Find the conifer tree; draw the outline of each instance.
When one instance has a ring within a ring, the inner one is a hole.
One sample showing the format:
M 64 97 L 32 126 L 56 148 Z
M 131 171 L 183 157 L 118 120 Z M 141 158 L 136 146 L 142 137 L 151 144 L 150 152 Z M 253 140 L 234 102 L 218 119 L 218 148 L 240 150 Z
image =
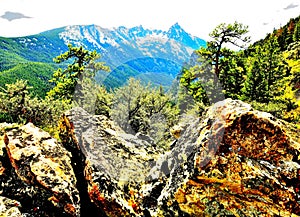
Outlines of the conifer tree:
M 256 45 L 255 50 L 248 58 L 248 71 L 246 80 L 244 85 L 243 92 L 245 97 L 252 101 L 254 100 L 261 103 L 268 103 L 273 101 L 280 93 L 278 91 L 278 86 L 283 78 L 287 76 L 288 72 L 287 64 L 284 59 L 280 51 L 280 47 L 275 37 L 271 35 L 264 43 Z
M 263 58 L 263 69 L 266 76 L 267 89 L 268 101 L 275 97 L 276 93 L 276 82 L 280 80 L 284 77 L 285 77 L 288 71 L 287 64 L 284 59 L 281 52 L 280 53 L 280 48 L 278 43 L 275 37 L 271 37 L 263 44 L 263 49 L 259 58 Z
M 222 67 L 220 71 L 219 80 L 222 85 L 224 94 L 225 94 L 225 97 L 229 97 L 233 99 L 238 99 L 242 94 L 243 83 L 244 83 L 246 71 L 245 67 L 243 51 L 235 52 L 230 50 L 231 54 L 222 58 L 220 62 L 221 62 Z
M 93 78 L 98 70 L 109 71 L 109 68 L 102 63 L 97 61 L 101 56 L 95 51 L 89 52 L 91 51 L 86 50 L 82 47 L 75 47 L 70 44 L 68 46 L 69 50 L 53 59 L 57 63 L 62 63 L 70 61 L 74 61 L 66 67 L 68 68 L 64 69 L 64 70 L 60 68 L 54 72 L 53 77 L 50 81 L 56 84 L 54 88 L 48 92 L 48 96 L 55 98 L 59 98 L 72 99 L 76 88 L 80 94 L 82 91 L 82 84 L 83 78 Z
M 210 59 L 211 59 L 214 66 L 214 71 L 216 76 L 219 77 L 220 69 L 220 59 L 226 55 L 227 49 L 222 50 L 222 49 L 226 44 L 230 44 L 239 47 L 244 47 L 246 43 L 250 40 L 249 36 L 245 36 L 248 32 L 248 26 L 246 26 L 240 23 L 236 22 L 232 23 L 234 24 L 227 24 L 223 23 L 219 25 L 209 34 L 212 39 L 212 40 L 207 43 L 207 48 L 210 52 L 210 55 L 206 57 Z
M 176 123 L 178 116 L 178 107 L 174 104 L 170 95 L 164 92 L 163 87 L 151 89 L 150 85 L 143 85 L 140 80 L 135 80 L 134 78 L 130 78 L 127 85 L 121 87 L 115 90 L 113 101 L 114 102 L 111 113 L 112 119 L 116 121 L 121 128 L 128 133 L 135 134 L 139 132 L 151 136 L 156 142 L 167 134 L 169 135 L 168 130 Z
M 295 27 L 293 35 L 293 41 L 296 42 L 300 40 L 300 22 L 298 22 Z
M 258 58 L 253 60 L 255 62 L 251 62 L 252 67 L 251 65 L 247 74 L 247 78 L 244 84 L 243 92 L 246 97 L 245 99 L 247 99 L 251 101 L 264 102 L 267 100 L 267 84 L 262 64 L 262 63 Z
M 189 68 L 183 70 L 183 72 L 180 81 L 183 86 L 187 88 L 188 92 L 198 101 L 208 105 L 224 99 L 224 93 L 226 96 L 226 89 L 228 89 L 228 93 L 241 88 L 241 83 L 243 79 L 243 69 L 239 66 L 240 60 L 238 63 L 231 59 L 234 53 L 233 51 L 223 46 L 230 44 L 239 47 L 244 47 L 245 43 L 249 42 L 249 37 L 244 35 L 248 32 L 248 27 L 240 23 L 236 22 L 232 24 L 227 24 L 223 23 L 217 26 L 210 34 L 212 40 L 207 42 L 207 47 L 203 47 L 195 52 L 198 56 L 197 64 Z M 232 96 L 237 99 L 237 96 L 233 94 L 232 95 L 228 94 L 227 96 Z M 225 93 L 221 90 L 224 89 L 221 85 L 225 85 Z M 230 88 L 232 84 L 234 88 Z

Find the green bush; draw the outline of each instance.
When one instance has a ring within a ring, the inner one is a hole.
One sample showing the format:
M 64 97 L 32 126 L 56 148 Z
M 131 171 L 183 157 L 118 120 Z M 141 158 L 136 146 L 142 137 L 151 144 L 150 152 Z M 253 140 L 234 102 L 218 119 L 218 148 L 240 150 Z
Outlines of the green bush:
M 149 136 L 154 139 L 155 144 L 165 147 L 170 139 L 169 129 L 177 123 L 179 111 L 177 106 L 172 99 L 171 95 L 168 94 L 163 91 L 162 87 L 158 88 L 151 88 L 150 85 L 145 86 L 138 80 L 132 78 L 128 80 L 128 85 L 121 87 L 114 92 L 113 104 L 111 112 L 112 119 L 118 123 L 120 127 L 124 129 L 128 133 L 135 134 L 139 132 Z
M 22 80 L 18 80 L 12 84 L 6 84 L 6 89 L 2 89 L 0 92 L 0 121 L 5 122 L 25 124 L 30 122 L 42 128 L 50 129 L 55 127 L 59 118 L 63 111 L 70 108 L 70 102 L 65 100 L 55 100 L 48 97 L 44 99 L 36 97 L 29 93 L 29 89 L 32 89 L 28 85 L 27 81 Z

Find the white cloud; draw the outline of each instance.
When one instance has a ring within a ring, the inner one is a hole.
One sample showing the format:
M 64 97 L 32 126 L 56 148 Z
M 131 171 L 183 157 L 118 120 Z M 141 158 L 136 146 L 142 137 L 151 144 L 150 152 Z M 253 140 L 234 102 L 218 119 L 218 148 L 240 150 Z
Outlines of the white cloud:
M 10 22 L 0 18 L 0 35 L 5 36 L 13 36 L 33 34 L 50 29 L 68 25 L 81 24 L 95 24 L 107 28 L 116 27 L 123 25 L 130 27 L 138 25 L 142 25 L 146 28 L 168 29 L 171 25 L 177 22 L 187 31 L 202 38 L 207 39 L 209 33 L 214 27 L 222 22 L 227 22 L 239 21 L 249 26 L 250 33 L 253 39 L 264 37 L 266 33 L 286 23 L 290 18 L 300 15 L 300 7 L 295 7 L 288 10 L 283 10 L 289 5 L 298 5 L 300 0 L 251 0 L 247 1 L 241 0 L 183 0 L 149 0 L 145 1 L 139 0 L 85 0 L 83 1 L 73 0 L 0 0 L 0 17 L 7 11 L 19 12 L 33 19 L 24 19 L 14 20 Z

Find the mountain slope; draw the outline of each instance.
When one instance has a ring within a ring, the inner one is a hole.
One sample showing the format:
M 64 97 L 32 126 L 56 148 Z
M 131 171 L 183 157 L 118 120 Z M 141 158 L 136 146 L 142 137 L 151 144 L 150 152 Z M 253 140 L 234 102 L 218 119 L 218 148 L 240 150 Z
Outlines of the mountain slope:
M 9 84 L 14 83 L 17 79 L 27 80 L 29 85 L 33 87 L 31 91 L 34 95 L 37 95 L 42 97 L 46 95 L 44 94 L 49 91 L 53 86 L 52 85 L 49 81 L 52 77 L 52 73 L 58 68 L 56 65 L 47 63 L 37 62 L 25 62 L 23 63 L 19 63 L 13 67 L 7 70 L 0 72 L 0 77 L 1 85 L 4 86 L 5 84 Z
M 123 26 L 112 29 L 107 29 L 94 25 L 88 25 L 84 26 L 78 25 L 65 27 L 47 31 L 33 36 L 12 38 L 0 38 L 0 56 L 1 60 L 0 67 L 0 72 L 6 70 L 11 69 L 19 63 L 30 62 L 35 62 L 52 63 L 53 58 L 67 50 L 67 44 L 70 43 L 76 46 L 82 46 L 88 50 L 95 50 L 102 55 L 101 61 L 104 61 L 112 69 L 111 73 L 97 77 L 99 83 L 104 83 L 107 87 L 112 88 L 122 85 L 126 81 L 129 76 L 138 76 L 144 73 L 152 74 L 154 76 L 141 76 L 141 79 L 146 81 L 157 80 L 155 77 L 158 74 L 164 74 L 158 77 L 163 78 L 161 82 L 164 86 L 168 86 L 176 76 L 180 70 L 183 63 L 189 59 L 191 54 L 194 50 L 206 45 L 205 41 L 199 38 L 192 36 L 186 32 L 176 23 L 167 31 L 145 29 L 141 26 L 131 28 L 127 28 Z

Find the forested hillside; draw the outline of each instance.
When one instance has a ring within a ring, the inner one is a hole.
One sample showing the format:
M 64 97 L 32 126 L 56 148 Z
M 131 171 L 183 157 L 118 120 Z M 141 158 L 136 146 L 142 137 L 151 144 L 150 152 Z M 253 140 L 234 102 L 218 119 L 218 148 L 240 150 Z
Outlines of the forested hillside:
M 58 32 L 54 31 L 50 33 L 44 33 L 44 35 L 40 35 L 14 38 L 8 38 L 0 37 L 0 87 L 4 88 L 6 84 L 15 83 L 18 79 L 27 80 L 29 85 L 33 87 L 30 91 L 33 94 L 42 97 L 53 87 L 49 81 L 51 78 L 53 73 L 59 66 L 53 62 L 53 58 L 58 55 L 67 50 L 67 46 L 62 43 L 59 38 L 54 36 Z
M 196 60 L 192 64 L 185 67 L 180 78 L 181 83 L 196 100 L 204 105 L 207 105 L 218 100 L 220 98 L 227 98 L 240 99 L 250 103 L 257 109 L 269 112 L 278 117 L 295 123 L 299 123 L 299 79 L 300 67 L 299 53 L 300 49 L 299 34 L 299 29 L 300 23 L 299 18 L 289 20 L 288 24 L 268 35 L 264 39 L 245 47 L 245 43 L 249 40 L 245 35 L 248 31 L 246 26 L 238 23 L 230 24 L 222 24 L 217 27 L 211 33 L 212 40 L 208 42 L 207 48 L 202 48 L 196 51 L 193 59 Z M 228 44 L 239 47 L 238 51 L 229 49 Z

